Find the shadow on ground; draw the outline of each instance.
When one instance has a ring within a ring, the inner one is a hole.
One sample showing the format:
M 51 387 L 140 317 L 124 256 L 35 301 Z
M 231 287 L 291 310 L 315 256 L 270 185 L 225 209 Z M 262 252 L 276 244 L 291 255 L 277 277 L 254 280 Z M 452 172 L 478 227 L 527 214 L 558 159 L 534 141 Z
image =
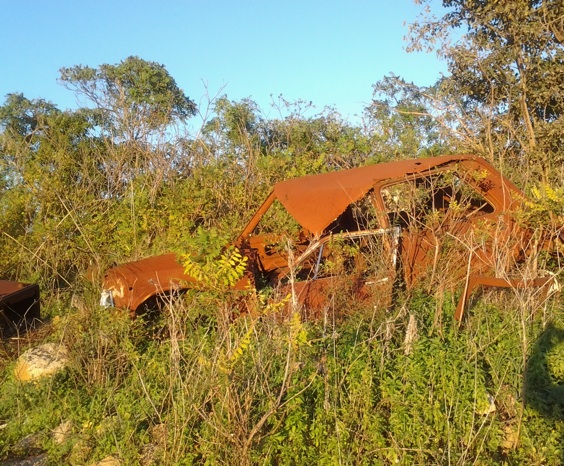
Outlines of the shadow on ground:
M 564 325 L 549 323 L 533 347 L 524 372 L 524 394 L 526 405 L 536 411 L 546 419 L 554 421 L 561 425 L 564 420 Z M 562 464 L 564 464 L 564 450 L 560 452 Z

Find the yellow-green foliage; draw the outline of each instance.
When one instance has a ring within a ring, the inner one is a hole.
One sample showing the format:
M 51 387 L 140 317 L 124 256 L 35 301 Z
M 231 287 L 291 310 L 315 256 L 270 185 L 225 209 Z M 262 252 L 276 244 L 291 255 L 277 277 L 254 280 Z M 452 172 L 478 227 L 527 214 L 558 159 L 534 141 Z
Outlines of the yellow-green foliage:
M 556 226 L 561 227 L 564 223 L 564 188 L 556 188 L 544 183 L 532 188 L 530 194 L 532 199 L 524 201 L 527 209 L 525 215 L 527 220 L 535 222 L 536 226 L 542 227 L 543 226 L 550 228 Z
M 246 268 L 248 258 L 244 256 L 234 247 L 230 246 L 225 249 L 219 256 L 207 261 L 203 263 L 198 263 L 190 256 L 186 255 L 182 256 L 182 262 L 185 268 L 185 273 L 190 276 L 198 280 L 204 287 L 208 287 L 215 290 L 221 290 L 231 288 L 242 278 Z
M 228 235 L 222 235 L 214 228 L 206 229 L 199 227 L 191 238 L 187 241 L 185 253 L 180 255 L 180 259 L 185 268 L 185 273 L 194 278 L 205 288 L 215 291 L 224 291 L 230 289 L 242 279 L 247 265 L 248 258 L 242 255 L 236 247 L 228 244 Z

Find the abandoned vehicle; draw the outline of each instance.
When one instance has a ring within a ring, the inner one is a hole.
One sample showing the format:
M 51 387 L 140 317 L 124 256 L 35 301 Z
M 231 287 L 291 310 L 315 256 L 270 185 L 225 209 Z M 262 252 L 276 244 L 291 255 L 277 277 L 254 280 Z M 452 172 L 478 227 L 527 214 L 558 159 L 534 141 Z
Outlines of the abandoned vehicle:
M 239 290 L 250 286 L 271 286 L 285 292 L 291 289 L 306 313 L 313 315 L 328 307 L 336 290 L 347 290 L 355 299 L 368 300 L 375 305 L 389 305 L 395 286 L 411 289 L 417 285 L 461 291 L 455 317 L 460 321 L 469 294 L 479 285 L 498 287 L 534 287 L 540 290 L 555 279 L 553 275 L 542 274 L 528 266 L 528 258 L 538 255 L 539 250 L 554 250 L 553 238 L 540 238 L 518 221 L 516 213 L 524 203 L 524 194 L 485 160 L 470 155 L 448 155 L 438 157 L 396 161 L 286 180 L 278 183 L 234 243 L 248 260 L 246 274 L 234 288 Z M 138 311 L 148 300 L 174 292 L 198 287 L 198 281 L 187 274 L 174 252 L 125 264 L 108 270 L 104 278 L 101 304 Z M 275 218 L 283 211 L 295 227 L 288 232 L 277 228 Z
M 38 285 L 5 280 L 0 280 L 0 337 L 4 337 L 16 334 L 19 330 L 31 326 L 40 316 L 40 294 Z

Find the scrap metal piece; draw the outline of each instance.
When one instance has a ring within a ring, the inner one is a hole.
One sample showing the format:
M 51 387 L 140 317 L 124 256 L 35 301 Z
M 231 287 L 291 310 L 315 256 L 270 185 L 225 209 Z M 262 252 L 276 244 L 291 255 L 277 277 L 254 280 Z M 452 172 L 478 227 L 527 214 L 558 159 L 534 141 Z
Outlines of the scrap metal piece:
M 542 288 L 550 284 L 555 282 L 556 278 L 553 276 L 543 277 L 532 279 L 521 279 L 499 278 L 490 276 L 478 275 L 469 276 L 463 292 L 459 299 L 454 317 L 458 322 L 461 322 L 468 299 L 474 290 L 480 285 L 489 287 L 502 288 L 522 289 L 531 288 Z
M 38 284 L 28 284 L 14 281 L 0 280 L 0 336 L 5 337 L 16 333 L 21 329 L 28 326 L 32 326 L 40 317 L 40 293 Z

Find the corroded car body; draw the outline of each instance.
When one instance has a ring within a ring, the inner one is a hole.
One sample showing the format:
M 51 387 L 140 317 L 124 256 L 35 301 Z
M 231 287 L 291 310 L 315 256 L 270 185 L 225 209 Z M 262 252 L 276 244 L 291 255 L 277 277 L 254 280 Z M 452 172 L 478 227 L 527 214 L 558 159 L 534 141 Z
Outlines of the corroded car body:
M 14 334 L 20 329 L 28 326 L 33 325 L 34 321 L 39 319 L 40 315 L 40 293 L 38 285 L 5 280 L 0 280 L 0 336 L 4 337 Z
M 347 290 L 355 299 L 367 300 L 375 305 L 389 303 L 395 285 L 410 289 L 419 284 L 428 286 L 462 290 L 455 317 L 461 319 L 468 294 L 478 285 L 505 287 L 541 287 L 553 280 L 553 276 L 542 276 L 522 265 L 541 249 L 553 249 L 552 238 L 539 238 L 516 220 L 515 214 L 525 199 L 521 191 L 483 159 L 466 154 L 396 161 L 286 180 L 276 184 L 271 193 L 234 243 L 248 258 L 247 275 L 234 287 L 242 289 L 251 284 L 268 284 L 284 291 L 291 290 L 307 311 L 314 314 L 330 305 L 337 291 Z M 186 275 L 175 254 L 165 254 L 111 268 L 104 277 L 102 303 L 136 311 L 147 301 L 161 295 L 198 286 L 197 280 Z M 295 228 L 282 234 L 268 216 L 282 211 L 288 215 Z

